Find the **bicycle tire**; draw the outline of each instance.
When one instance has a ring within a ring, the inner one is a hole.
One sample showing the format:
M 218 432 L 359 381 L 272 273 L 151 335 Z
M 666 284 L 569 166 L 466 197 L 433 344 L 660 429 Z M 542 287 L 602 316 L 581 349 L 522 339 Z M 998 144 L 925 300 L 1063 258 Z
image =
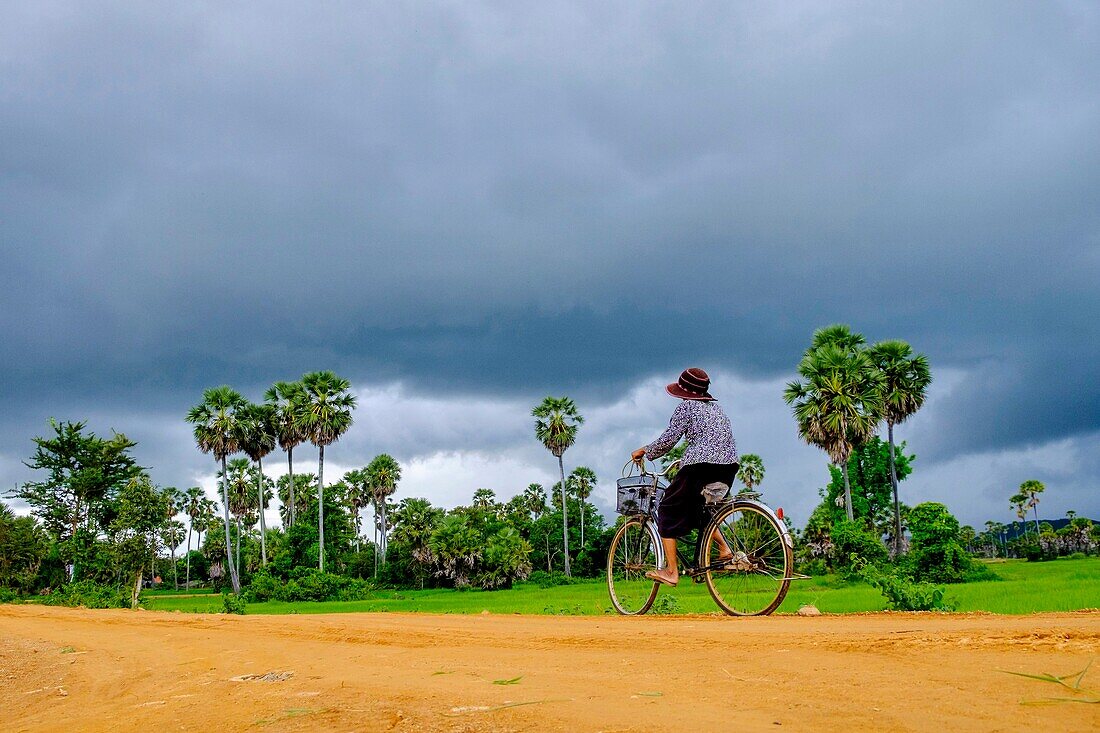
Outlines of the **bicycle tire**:
M 706 567 L 705 580 L 709 592 L 716 603 L 726 614 L 734 616 L 769 615 L 779 607 L 788 592 L 793 564 L 793 553 L 776 518 L 754 504 L 735 502 L 717 513 L 708 524 L 700 559 Z M 734 559 L 722 567 L 713 567 L 719 554 L 714 535 L 716 531 L 720 532 L 734 554 Z
M 644 577 L 646 572 L 658 570 L 658 549 L 660 541 L 652 522 L 640 517 L 630 517 L 615 534 L 609 547 L 606 574 L 608 591 L 612 604 L 620 615 L 643 615 L 651 608 L 659 590 L 659 584 Z

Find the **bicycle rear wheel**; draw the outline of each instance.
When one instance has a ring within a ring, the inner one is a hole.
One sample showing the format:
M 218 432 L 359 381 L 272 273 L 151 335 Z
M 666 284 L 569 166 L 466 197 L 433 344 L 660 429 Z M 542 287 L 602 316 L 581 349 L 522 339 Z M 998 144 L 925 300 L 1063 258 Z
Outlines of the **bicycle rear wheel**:
M 652 524 L 636 517 L 628 519 L 613 537 L 608 553 L 607 582 L 610 598 L 616 610 L 622 615 L 640 615 L 647 612 L 655 600 L 659 587 L 657 583 L 644 577 L 645 572 L 658 570 L 658 547 L 659 539 Z
M 707 567 L 705 578 L 706 584 L 714 600 L 726 614 L 739 616 L 771 614 L 782 602 L 788 590 L 793 562 L 793 554 L 776 519 L 758 507 L 742 504 L 734 504 L 719 511 L 708 526 L 703 556 Z M 733 556 L 731 560 L 722 559 L 725 550 L 715 534 L 721 535 Z

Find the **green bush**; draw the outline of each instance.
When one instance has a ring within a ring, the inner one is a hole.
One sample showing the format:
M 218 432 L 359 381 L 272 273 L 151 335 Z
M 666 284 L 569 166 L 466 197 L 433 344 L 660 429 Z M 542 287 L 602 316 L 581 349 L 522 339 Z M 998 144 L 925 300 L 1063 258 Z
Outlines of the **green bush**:
M 0 603 L 9 603 L 14 601 L 18 598 L 18 594 L 12 589 L 4 587 L 0 587 Z
M 263 571 L 257 572 L 252 578 L 251 583 L 246 592 L 246 599 L 253 602 L 276 600 L 288 602 L 303 601 L 340 601 L 363 600 L 371 597 L 376 588 L 370 582 L 324 572 L 314 568 L 296 568 L 291 571 L 289 579 L 284 581 Z
M 912 539 L 910 552 L 906 561 L 913 576 L 920 581 L 951 583 L 963 582 L 974 570 L 975 562 L 959 541 L 959 522 L 942 503 L 924 502 L 912 508 L 907 516 Z
M 891 609 L 906 611 L 954 611 L 954 604 L 946 600 L 944 588 L 925 582 L 916 582 L 904 575 L 895 568 L 884 568 L 869 564 L 859 564 L 858 573 L 867 583 L 881 591 L 887 600 Z
M 570 585 L 585 582 L 577 578 L 566 576 L 560 572 L 549 573 L 539 570 L 531 573 L 527 580 L 535 584 L 544 589 L 557 586 Z
M 92 609 L 113 608 L 129 608 L 131 604 L 131 590 L 127 587 L 101 585 L 91 581 L 79 581 L 74 583 L 63 585 L 44 597 L 43 601 L 44 605 L 77 607 L 81 606 Z
M 243 597 L 227 593 L 222 593 L 223 613 L 227 614 L 244 615 L 247 603 Z
M 860 523 L 852 521 L 840 521 L 833 526 L 831 533 L 832 549 L 830 555 L 833 568 L 846 574 L 854 574 L 853 557 L 866 563 L 877 564 L 885 563 L 888 558 L 887 550 L 878 536 L 864 528 Z

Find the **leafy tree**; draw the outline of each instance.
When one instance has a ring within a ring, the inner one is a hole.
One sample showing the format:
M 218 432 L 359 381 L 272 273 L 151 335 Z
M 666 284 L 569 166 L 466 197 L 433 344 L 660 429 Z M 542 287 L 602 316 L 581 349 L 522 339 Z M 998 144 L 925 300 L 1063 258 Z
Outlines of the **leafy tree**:
M 305 400 L 304 388 L 301 382 L 278 381 L 265 392 L 265 401 L 275 409 L 274 424 L 276 436 L 280 447 L 287 453 L 289 483 L 288 510 L 283 520 L 284 526 L 292 525 L 296 518 L 295 494 L 298 484 L 294 481 L 293 460 L 293 449 L 310 438 L 304 429 L 300 417 L 301 407 Z
M 876 531 L 880 535 L 889 533 L 893 540 L 894 524 L 891 506 L 892 486 L 889 461 L 889 445 L 876 436 L 854 449 L 848 460 L 849 491 L 854 520 L 863 524 L 867 529 Z M 831 480 L 824 492 L 823 499 L 828 505 L 835 522 L 848 513 L 838 507 L 844 503 L 845 488 L 842 471 L 834 466 L 829 466 Z M 895 455 L 895 473 L 902 481 L 911 474 L 915 455 L 906 454 L 906 445 L 903 441 L 897 448 Z
M 431 551 L 431 537 L 442 521 L 445 515 L 444 510 L 433 506 L 428 500 L 420 498 L 407 498 L 400 502 L 394 512 L 394 539 L 396 544 L 407 548 L 415 564 L 417 579 L 422 587 L 434 560 Z
M 593 470 L 584 466 L 578 466 L 571 472 L 570 477 L 573 489 L 580 502 L 581 520 L 581 534 L 580 538 L 582 549 L 585 544 L 585 517 L 587 500 L 598 482 L 598 478 Z
M 148 476 L 143 474 L 130 480 L 120 492 L 117 516 L 111 526 L 118 554 L 120 567 L 135 574 L 132 585 L 131 607 L 137 608 L 144 570 L 154 542 L 154 533 L 167 523 L 168 502 L 166 497 L 153 485 Z
M 191 409 L 185 419 L 194 425 L 194 436 L 200 450 L 205 453 L 211 453 L 221 466 L 222 475 L 227 475 L 226 461 L 228 456 L 239 451 L 239 413 L 246 405 L 244 398 L 228 386 L 205 389 L 202 402 Z M 241 588 L 238 571 L 234 564 L 228 541 L 230 534 L 229 498 L 226 492 L 227 484 L 223 481 L 223 513 L 227 564 L 234 593 L 239 595 Z
M 351 413 L 356 404 L 356 397 L 350 393 L 351 383 L 328 370 L 305 374 L 302 379 L 304 394 L 301 399 L 298 422 L 312 444 L 318 448 L 318 506 L 319 550 L 318 561 L 319 569 L 324 572 L 325 551 L 324 524 L 324 484 L 323 479 L 324 449 L 349 429 L 353 421 Z
M 562 457 L 565 451 L 574 444 L 579 425 L 583 424 L 584 418 L 580 415 L 574 402 L 568 397 L 557 398 L 548 396 L 532 410 L 532 416 L 536 418 L 535 427 L 536 438 L 558 459 L 561 482 L 563 509 L 562 515 L 564 572 L 567 577 L 571 575 L 570 566 L 567 507 L 565 505 L 566 476 Z
M 307 511 L 312 516 L 316 516 L 316 474 L 309 473 L 307 474 L 294 474 L 292 478 L 288 473 L 279 477 L 276 482 L 277 492 L 280 502 L 280 515 L 284 526 L 288 528 L 295 523 L 291 521 L 290 508 L 290 496 L 296 496 L 298 515 Z
M 740 466 L 738 470 L 737 478 L 744 484 L 748 491 L 752 492 L 756 486 L 760 484 L 764 477 L 765 469 L 760 455 L 748 453 L 741 456 Z
M 60 546 L 62 555 L 73 562 L 73 579 L 79 575 L 81 562 L 80 548 L 87 545 L 87 539 L 77 538 L 82 529 L 91 536 L 108 526 L 115 512 L 115 497 L 125 484 L 142 471 L 129 452 L 137 444 L 122 434 L 114 433 L 110 439 L 100 438 L 92 432 L 85 432 L 85 422 L 60 422 L 49 420 L 52 436 L 34 438 L 35 453 L 25 465 L 33 470 L 46 472 L 44 479 L 25 483 L 10 494 L 25 501 L 31 508 L 32 515 L 40 519 L 44 528 Z
M 36 590 L 38 583 L 39 571 L 49 552 L 48 535 L 33 516 L 17 517 L 6 504 L 0 503 L 0 588 L 9 588 L 21 594 L 28 594 Z
M 687 446 L 686 442 L 680 442 L 659 459 L 663 470 L 667 470 L 666 476 L 670 480 L 675 478 L 679 468 L 669 468 L 674 463 L 682 460 Z
M 1037 506 L 1039 502 L 1039 495 L 1045 491 L 1045 487 L 1043 483 L 1037 480 L 1031 479 L 1023 482 L 1020 486 L 1019 496 L 1025 500 L 1026 508 L 1034 510 L 1034 515 L 1037 533 L 1039 533 L 1039 522 L 1037 512 Z
M 900 557 L 902 539 L 901 516 L 898 495 L 898 481 L 894 464 L 894 426 L 903 422 L 918 411 L 924 403 L 927 390 L 932 380 L 928 359 L 922 354 L 914 355 L 909 344 L 899 339 L 879 342 L 869 349 L 869 357 L 882 375 L 882 403 L 883 417 L 887 424 L 894 512 L 894 555 Z
M 832 326 L 814 333 L 814 345 L 806 352 L 797 369 L 803 381 L 793 380 L 784 391 L 784 400 L 793 406 L 800 436 L 809 444 L 818 446 L 828 453 L 834 464 L 841 466 L 845 484 L 845 508 L 849 521 L 854 518 L 851 502 L 847 463 L 853 449 L 868 440 L 874 433 L 882 412 L 882 374 L 874 366 L 866 352 L 857 348 L 863 337 L 849 332 L 846 326 Z
M 260 532 L 262 565 L 267 565 L 266 526 L 264 511 L 268 505 L 265 495 L 262 459 L 274 450 L 277 442 L 277 408 L 270 404 L 248 404 L 242 410 L 241 418 L 238 423 L 240 448 L 256 465 L 256 487 Z
M 257 507 L 256 500 L 252 493 L 254 470 L 247 459 L 234 459 L 229 461 L 227 467 L 228 473 L 219 477 L 223 484 L 225 493 L 229 502 L 229 510 L 233 515 L 236 531 L 235 565 L 239 574 L 240 567 L 242 520 L 247 524 L 249 519 L 255 515 Z

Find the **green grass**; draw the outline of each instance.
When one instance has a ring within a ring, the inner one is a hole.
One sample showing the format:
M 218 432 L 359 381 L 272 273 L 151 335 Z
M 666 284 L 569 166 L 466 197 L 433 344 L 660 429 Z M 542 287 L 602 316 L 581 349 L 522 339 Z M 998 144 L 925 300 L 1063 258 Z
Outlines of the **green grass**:
M 439 589 L 419 591 L 380 591 L 372 599 L 346 602 L 268 602 L 248 605 L 247 614 L 262 614 L 370 612 L 414 612 L 472 614 L 487 610 L 493 613 L 589 615 L 609 614 L 611 606 L 603 580 L 543 589 L 529 583 L 506 591 L 459 591 Z M 1008 614 L 1100 608 L 1100 558 L 1033 563 L 1014 560 L 989 564 L 1001 580 L 947 586 L 947 597 L 957 602 L 958 611 L 986 611 Z M 884 610 L 887 604 L 878 591 L 862 583 L 847 583 L 832 575 L 796 581 L 778 612 L 795 612 L 802 604 L 813 604 L 826 614 Z M 221 597 L 207 592 L 180 594 L 155 593 L 143 595 L 147 609 L 214 613 L 222 611 Z M 662 589 L 661 594 L 675 597 L 678 613 L 713 613 L 717 610 L 704 585 L 696 585 L 685 579 L 677 589 Z

